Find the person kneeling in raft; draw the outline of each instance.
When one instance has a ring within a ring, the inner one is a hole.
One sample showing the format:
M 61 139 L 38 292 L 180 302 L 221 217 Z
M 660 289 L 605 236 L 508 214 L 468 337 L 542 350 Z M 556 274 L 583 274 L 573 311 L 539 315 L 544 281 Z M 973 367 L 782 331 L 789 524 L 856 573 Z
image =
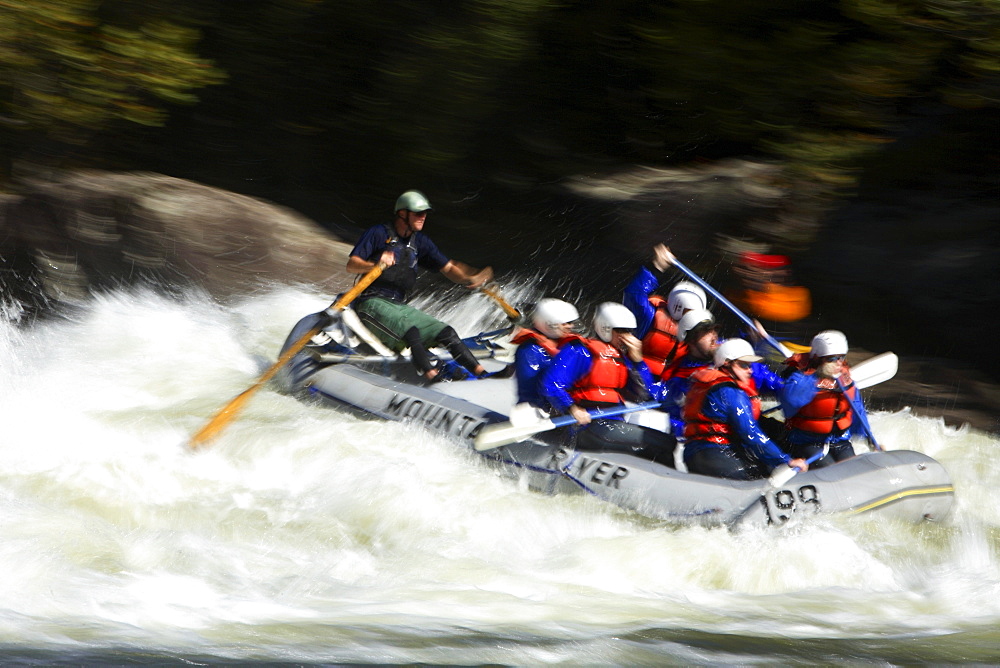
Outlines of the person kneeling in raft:
M 685 444 L 684 459 L 689 472 L 738 480 L 749 480 L 767 477 L 775 468 L 785 465 L 804 471 L 809 470 L 805 459 L 793 459 L 765 435 L 757 422 L 761 413 L 760 400 L 752 374 L 753 363 L 761 360 L 750 343 L 742 339 L 734 338 L 721 343 L 714 353 L 714 368 L 701 369 L 692 376 L 693 382 L 683 410 Z
M 584 428 L 577 433 L 577 449 L 598 451 L 614 450 L 626 452 L 673 467 L 676 437 L 657 430 L 625 422 L 618 417 L 591 418 L 588 409 L 621 406 L 628 399 L 641 402 L 648 401 L 654 390 L 654 381 L 642 356 L 641 343 L 632 333 L 637 319 L 624 305 L 606 301 L 598 307 L 593 322 L 596 338 L 575 337 L 562 347 L 542 377 L 540 387 L 542 395 L 557 412 L 570 415 Z

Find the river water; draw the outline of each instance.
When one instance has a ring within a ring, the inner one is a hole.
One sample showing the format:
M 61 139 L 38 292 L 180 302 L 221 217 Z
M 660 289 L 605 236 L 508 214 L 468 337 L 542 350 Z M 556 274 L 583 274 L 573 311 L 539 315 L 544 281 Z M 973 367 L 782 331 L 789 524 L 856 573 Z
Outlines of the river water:
M 872 414 L 872 426 L 883 447 L 916 449 L 940 460 L 950 472 L 957 491 L 953 513 L 942 523 L 911 527 L 873 518 L 827 518 L 779 530 L 733 531 L 670 526 L 586 497 L 546 497 L 500 476 L 454 443 L 407 425 L 365 421 L 262 389 L 213 445 L 192 453 L 186 440 L 273 362 L 286 333 L 300 316 L 326 306 L 331 296 L 283 287 L 226 308 L 197 293 L 177 302 L 142 291 L 98 297 L 70 318 L 19 327 L 0 322 L 0 412 L 5 433 L 0 441 L 0 662 L 4 665 L 420 663 L 542 665 L 1000 663 L 1000 471 L 997 437 L 899 411 Z M 503 317 L 478 294 L 450 307 L 448 319 L 467 333 Z

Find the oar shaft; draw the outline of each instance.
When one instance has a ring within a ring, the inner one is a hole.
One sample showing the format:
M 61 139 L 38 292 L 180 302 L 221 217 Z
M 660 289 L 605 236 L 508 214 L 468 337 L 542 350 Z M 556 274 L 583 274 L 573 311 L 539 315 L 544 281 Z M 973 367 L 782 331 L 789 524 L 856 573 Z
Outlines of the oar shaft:
M 662 403 L 654 401 L 632 405 L 623 404 L 618 406 L 607 408 L 598 408 L 587 411 L 593 420 L 605 417 L 611 417 L 629 413 L 658 408 Z M 575 423 L 576 419 L 571 416 L 567 415 L 552 419 L 556 426 L 565 426 Z
M 320 353 L 317 357 L 320 363 L 370 363 L 375 362 L 391 364 L 412 363 L 412 356 L 403 354 L 392 356 L 373 354 L 341 353 Z M 496 351 L 491 349 L 472 349 L 470 351 L 473 357 L 480 360 L 487 359 L 492 359 L 496 357 Z M 454 360 L 453 356 L 449 353 L 440 353 L 434 352 L 435 357 L 441 360 Z
M 754 322 L 737 307 L 717 290 L 687 267 L 674 256 L 671 253 L 671 262 L 675 266 L 683 273 L 712 295 L 729 309 L 749 327 L 752 331 L 759 331 Z M 790 350 L 775 339 L 769 334 L 765 332 L 761 332 L 762 336 L 773 348 L 786 357 L 790 357 L 792 354 Z
M 331 308 L 336 311 L 343 310 L 348 305 L 380 276 L 386 267 L 386 265 L 380 263 L 367 272 L 355 285 L 332 304 Z
M 769 477 L 769 482 L 772 487 L 781 487 L 802 470 L 797 467 L 786 466 L 784 467 L 779 466 Z M 814 463 L 828 454 L 830 445 L 827 441 L 822 449 L 805 460 L 806 465 L 810 466 Z
M 855 418 L 862 428 L 869 443 L 877 450 L 881 451 L 882 447 L 878 443 L 875 438 L 867 418 L 866 412 L 860 403 L 860 396 L 856 392 L 853 397 L 847 390 L 839 377 L 836 382 L 841 391 L 847 399 Z
M 269 368 L 254 384 L 223 407 L 208 424 L 192 437 L 188 444 L 190 448 L 201 447 L 216 437 L 238 414 L 253 394 L 276 374 L 287 362 L 304 348 L 312 338 L 321 330 L 317 325 L 304 334 L 281 355 L 276 363 Z M 332 304 L 330 308 L 337 311 L 342 310 L 380 276 L 386 265 L 378 264 L 365 274 L 357 284 Z
M 516 320 L 520 318 L 521 314 L 517 309 L 512 306 L 500 295 L 499 290 L 492 286 L 487 285 L 480 288 L 480 290 L 494 300 L 511 320 Z
M 484 428 L 477 436 L 474 442 L 474 446 L 477 451 L 489 450 L 522 440 L 535 434 L 576 423 L 576 418 L 566 415 L 540 421 L 536 424 L 522 425 L 515 425 L 509 422 L 491 424 Z M 660 402 L 647 402 L 642 404 L 632 405 L 622 405 L 604 409 L 593 409 L 588 412 L 592 419 L 615 416 L 660 407 Z

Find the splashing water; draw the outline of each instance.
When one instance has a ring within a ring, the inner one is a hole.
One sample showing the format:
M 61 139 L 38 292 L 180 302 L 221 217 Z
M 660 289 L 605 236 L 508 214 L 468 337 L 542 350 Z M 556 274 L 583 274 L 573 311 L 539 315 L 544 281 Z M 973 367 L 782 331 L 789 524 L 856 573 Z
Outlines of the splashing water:
M 193 453 L 184 444 L 211 416 L 271 365 L 288 330 L 302 315 L 325 308 L 330 297 L 284 287 L 226 308 L 197 293 L 178 303 L 146 292 L 101 295 L 74 318 L 21 327 L 0 322 L 2 466 L 0 473 L 0 652 L 12 661 L 101 665 L 168 657 L 208 661 L 557 664 L 767 663 L 864 662 L 996 662 L 1000 656 L 1000 513 L 994 491 L 1000 483 L 996 437 L 900 411 L 872 414 L 872 426 L 885 448 L 919 450 L 943 462 L 958 489 L 953 514 L 942 524 L 913 527 L 880 520 L 833 518 L 784 530 L 735 531 L 668 526 L 587 497 L 547 497 L 499 476 L 455 443 L 406 425 L 363 420 L 262 389 L 212 446 Z M 481 293 L 427 301 L 463 334 L 497 326 L 503 314 Z M 505 294 L 513 304 L 536 296 L 524 285 Z

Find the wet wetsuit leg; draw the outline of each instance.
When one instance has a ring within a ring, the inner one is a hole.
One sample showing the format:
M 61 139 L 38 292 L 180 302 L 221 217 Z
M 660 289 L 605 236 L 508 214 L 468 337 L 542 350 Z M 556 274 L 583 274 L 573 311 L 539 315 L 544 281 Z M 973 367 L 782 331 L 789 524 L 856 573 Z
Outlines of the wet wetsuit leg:
M 848 439 L 848 441 L 839 441 L 831 444 L 828 454 L 824 456 L 810 465 L 810 469 L 815 469 L 822 468 L 855 456 L 855 452 L 851 443 Z M 813 456 L 822 451 L 823 447 L 822 443 L 814 444 L 801 444 L 789 447 L 787 451 L 794 458 L 808 459 Z
M 674 451 L 676 444 L 676 438 L 668 433 L 618 420 L 604 419 L 596 419 L 587 427 L 581 430 L 577 436 L 576 446 L 580 451 L 611 452 L 623 452 L 647 459 L 674 468 Z
M 791 457 L 795 458 L 808 459 L 822 451 L 823 447 L 822 443 L 818 444 L 800 444 L 787 449 Z M 835 463 L 829 454 L 826 455 L 810 464 L 810 469 L 815 469 L 824 467 Z
M 447 326 L 437 335 L 436 340 L 444 346 L 451 354 L 455 361 L 471 373 L 475 373 L 475 369 L 481 365 L 451 326 Z
M 418 372 L 422 375 L 426 373 L 434 367 L 433 363 L 429 352 L 423 343 L 420 331 L 415 327 L 410 327 L 403 335 L 403 339 L 409 347 L 411 352 L 411 362 Z
M 770 416 L 762 415 L 757 421 L 760 428 L 770 439 L 776 443 L 782 443 L 785 439 L 785 423 Z
M 829 456 L 832 457 L 835 462 L 840 462 L 855 456 L 856 455 L 852 443 L 848 440 L 835 443 L 831 445 Z
M 753 466 L 739 458 L 731 449 L 720 447 L 707 447 L 686 454 L 685 463 L 689 472 L 710 476 L 738 480 L 753 480 L 763 477 L 758 470 Z

